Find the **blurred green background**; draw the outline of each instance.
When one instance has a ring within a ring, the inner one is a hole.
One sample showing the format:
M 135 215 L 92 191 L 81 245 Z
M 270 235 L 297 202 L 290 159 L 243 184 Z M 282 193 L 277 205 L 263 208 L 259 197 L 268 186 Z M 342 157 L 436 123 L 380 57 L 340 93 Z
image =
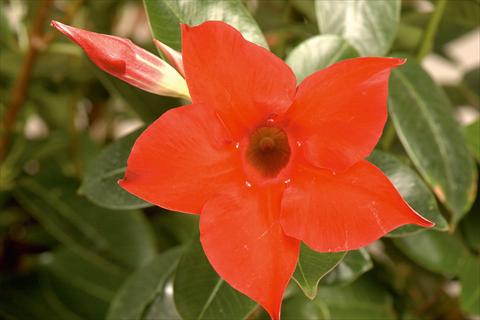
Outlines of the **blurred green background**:
M 264 319 L 267 315 L 253 302 L 228 286 L 210 267 L 198 242 L 198 218 L 154 207 L 124 192 L 115 182 L 122 176 L 131 146 L 142 129 L 168 109 L 185 103 L 180 100 L 155 96 L 128 85 L 98 70 L 78 47 L 48 25 L 52 19 L 93 31 L 126 37 L 156 54 L 151 35 L 175 48 L 179 49 L 179 22 L 196 24 L 209 19 L 223 19 L 241 30 L 246 37 L 266 46 L 290 65 L 299 79 L 338 60 L 367 55 L 408 57 L 408 63 L 391 75 L 389 103 L 390 119 L 381 140 L 370 159 L 385 172 L 413 208 L 436 223 L 434 231 L 405 226 L 362 250 L 338 254 L 318 254 L 303 247 L 300 260 L 305 274 L 303 278 L 296 273 L 286 293 L 282 311 L 284 319 L 480 319 L 480 206 L 477 189 L 480 154 L 480 0 L 357 0 L 353 1 L 329 0 L 220 0 L 1 0 L 0 11 L 0 319 Z

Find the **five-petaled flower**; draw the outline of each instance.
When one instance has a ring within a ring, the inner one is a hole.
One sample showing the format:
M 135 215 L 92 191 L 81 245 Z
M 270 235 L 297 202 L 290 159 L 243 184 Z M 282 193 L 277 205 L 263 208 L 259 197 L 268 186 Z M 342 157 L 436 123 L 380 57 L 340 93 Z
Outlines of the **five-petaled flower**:
M 308 76 L 297 88 L 295 76 L 286 64 L 267 50 L 245 40 L 239 32 L 225 23 L 210 21 L 195 27 L 182 25 L 182 55 L 158 42 L 159 47 L 185 77 L 188 91 L 192 104 L 168 111 L 146 129 L 136 142 L 129 157 L 125 178 L 119 182 L 123 188 L 146 201 L 171 210 L 200 215 L 200 241 L 213 268 L 232 286 L 262 305 L 274 320 L 279 318 L 282 296 L 297 264 L 300 240 L 316 251 L 329 252 L 352 250 L 365 246 L 401 225 L 412 224 L 429 227 L 433 224 L 412 210 L 381 171 L 366 160 L 381 135 L 387 116 L 386 105 L 390 70 L 404 63 L 403 59 L 370 57 L 345 60 Z M 162 68 L 168 69 L 162 60 L 146 53 L 126 40 L 76 29 L 53 22 L 56 27 L 79 44 L 102 69 L 141 88 L 162 94 Z

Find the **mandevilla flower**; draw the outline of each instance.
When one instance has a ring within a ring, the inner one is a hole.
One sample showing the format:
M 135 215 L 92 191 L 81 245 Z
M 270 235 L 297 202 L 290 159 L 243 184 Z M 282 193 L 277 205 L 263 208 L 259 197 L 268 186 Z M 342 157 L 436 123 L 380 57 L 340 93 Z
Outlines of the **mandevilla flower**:
M 309 76 L 297 88 L 295 76 L 284 62 L 265 49 L 245 40 L 237 30 L 222 22 L 210 21 L 195 27 L 182 25 L 182 54 L 157 43 L 185 78 L 193 104 L 168 111 L 145 130 L 133 147 L 124 179 L 119 182 L 122 187 L 140 198 L 167 209 L 200 215 L 200 241 L 213 268 L 232 286 L 262 305 L 274 320 L 279 318 L 282 296 L 297 264 L 300 240 L 318 252 L 336 252 L 360 248 L 376 240 L 395 228 L 407 224 L 429 227 L 434 225 L 410 208 L 383 173 L 366 160 L 381 135 L 387 116 L 388 79 L 392 69 L 404 63 L 402 59 L 366 57 L 342 61 Z M 56 27 L 80 45 L 97 65 L 116 76 L 143 89 L 163 94 L 162 83 L 174 70 L 156 58 L 123 39 L 89 32 L 54 23 Z

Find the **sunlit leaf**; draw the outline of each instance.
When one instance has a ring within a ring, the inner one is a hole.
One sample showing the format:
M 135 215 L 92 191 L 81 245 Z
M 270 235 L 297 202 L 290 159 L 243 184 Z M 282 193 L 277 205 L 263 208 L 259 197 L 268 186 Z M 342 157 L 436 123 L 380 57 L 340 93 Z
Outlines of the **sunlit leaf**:
M 413 169 L 404 164 L 391 154 L 375 150 L 368 159 L 382 170 L 387 176 L 410 206 L 423 216 L 436 224 L 433 228 L 443 231 L 448 230 L 448 224 L 441 214 L 439 210 L 434 196 L 422 180 Z M 388 236 L 404 236 L 427 229 L 412 225 L 405 225 L 389 233 Z
M 389 104 L 389 111 L 399 137 L 409 156 L 440 201 L 445 204 L 452 214 L 451 224 L 456 225 L 470 207 L 474 199 L 476 183 L 476 168 L 458 124 L 455 120 L 449 101 L 443 92 L 413 59 L 409 59 L 408 63 L 393 71 L 390 81 Z
M 357 57 L 359 55 L 346 40 L 334 35 L 319 35 L 311 38 L 301 43 L 290 52 L 286 59 L 286 63 L 292 68 L 297 78 L 297 82 L 299 83 L 309 75 L 338 61 L 349 58 Z
M 221 1 L 211 0 L 201 0 L 197 1 L 183 0 L 144 0 L 145 8 L 147 12 L 151 29 L 154 37 L 169 46 L 179 51 L 181 50 L 181 41 L 180 24 L 197 25 L 208 20 L 218 20 L 226 22 L 239 30 L 247 40 L 251 41 L 260 45 L 266 47 L 266 42 L 258 26 L 248 11 L 244 6 L 240 0 L 225 0 Z
M 387 53 L 392 43 L 395 36 L 400 15 L 400 0 L 379 1 L 363 0 L 348 0 L 344 1 L 330 0 L 315 0 L 317 20 L 321 34 L 335 34 L 341 36 L 350 42 L 358 51 L 363 56 L 379 56 Z

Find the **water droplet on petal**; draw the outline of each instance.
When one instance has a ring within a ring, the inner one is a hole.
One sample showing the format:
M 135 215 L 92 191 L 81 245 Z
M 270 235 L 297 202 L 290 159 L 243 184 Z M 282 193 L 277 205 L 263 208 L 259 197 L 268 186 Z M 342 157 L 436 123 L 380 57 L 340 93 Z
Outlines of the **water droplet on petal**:
M 302 146 L 302 142 L 298 141 L 296 142 L 298 147 Z
M 252 185 L 250 182 L 246 181 L 245 180 L 245 184 L 247 187 L 251 187 Z
M 290 183 L 291 181 L 291 179 L 287 179 L 283 182 L 286 184 Z
M 237 149 L 239 149 L 240 143 L 238 142 L 236 142 L 235 147 Z

